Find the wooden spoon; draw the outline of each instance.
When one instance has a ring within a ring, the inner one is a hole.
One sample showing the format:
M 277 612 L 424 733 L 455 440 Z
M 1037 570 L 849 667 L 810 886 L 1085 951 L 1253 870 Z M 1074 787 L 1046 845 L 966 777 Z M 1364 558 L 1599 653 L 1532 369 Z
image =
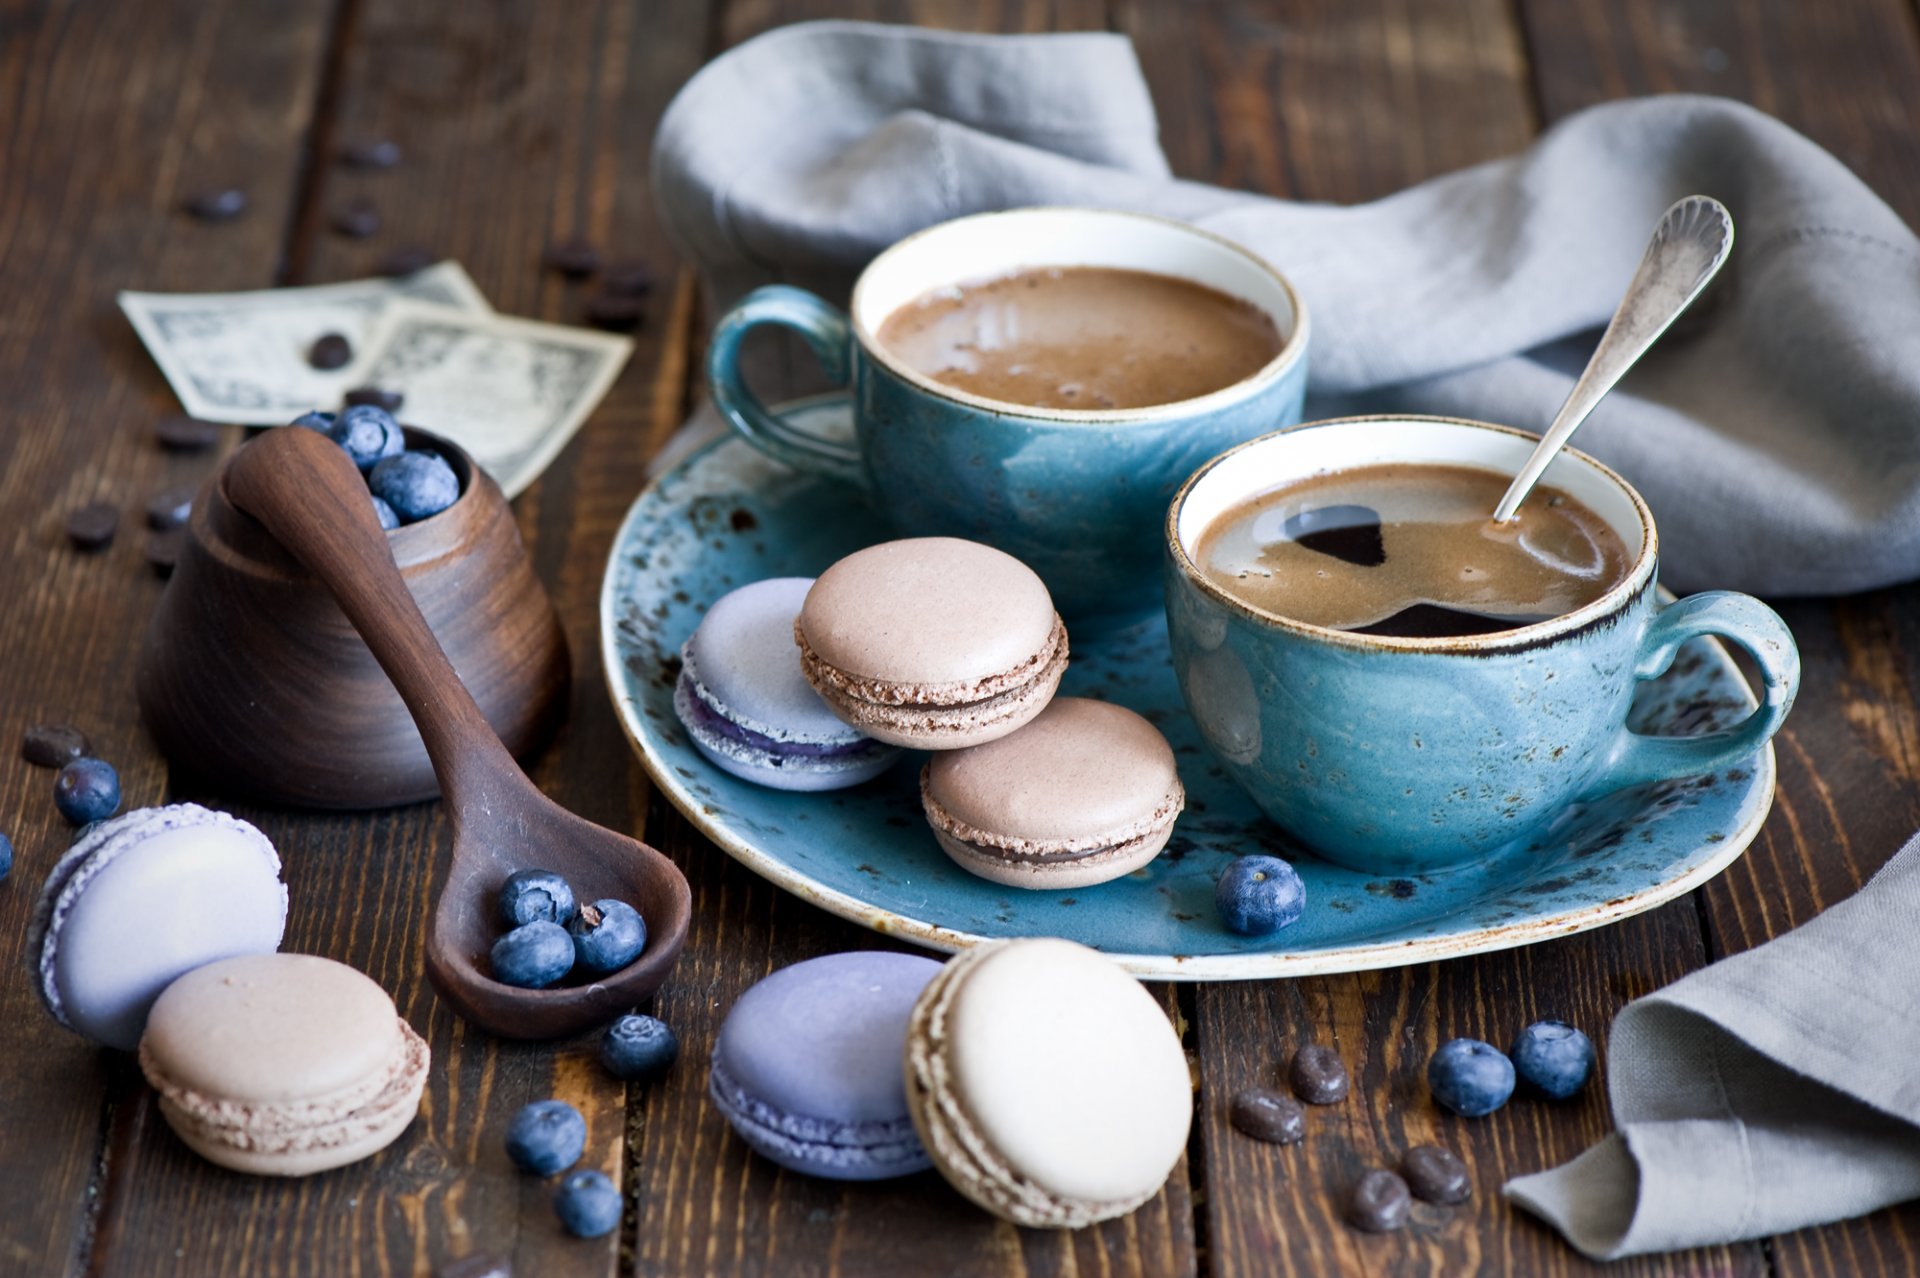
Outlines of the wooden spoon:
M 437 991 L 462 1017 L 497 1035 L 520 1038 L 552 1038 L 583 1031 L 635 1007 L 661 984 L 676 959 L 690 923 L 691 895 L 683 874 L 654 848 L 570 814 L 539 791 L 500 742 L 435 639 L 396 567 L 360 474 L 341 448 L 317 431 L 289 426 L 270 431 L 241 448 L 227 470 L 226 487 L 230 502 L 257 520 L 329 588 L 397 689 L 420 730 L 455 827 L 447 878 L 430 926 L 426 954 L 428 975 Z M 624 900 L 639 910 L 647 928 L 646 949 L 634 963 L 592 983 L 538 990 L 510 987 L 489 976 L 488 951 L 504 930 L 496 914 L 496 895 L 508 874 L 528 868 L 552 869 L 567 878 L 582 903 L 607 898 Z

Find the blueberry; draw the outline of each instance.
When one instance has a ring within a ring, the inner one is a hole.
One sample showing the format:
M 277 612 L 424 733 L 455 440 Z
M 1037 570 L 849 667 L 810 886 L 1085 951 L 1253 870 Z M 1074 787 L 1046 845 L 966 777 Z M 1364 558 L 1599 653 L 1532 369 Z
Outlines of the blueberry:
M 1551 1099 L 1565 1099 L 1580 1091 L 1590 1079 L 1596 1060 L 1595 1046 L 1582 1031 L 1560 1020 L 1546 1020 L 1527 1026 L 1515 1039 L 1510 1054 L 1518 1078 Z
M 0 833 L 0 882 L 10 874 L 14 861 L 14 850 L 10 840 L 6 835 Z M 605 1047 L 603 1045 L 603 1059 L 607 1059 Z M 668 1036 L 670 1045 L 672 1041 L 670 1030 Z M 622 1018 L 628 1020 L 645 1018 Z M 667 1061 L 671 1063 L 671 1053 Z M 609 1062 L 609 1069 L 613 1067 Z M 666 1029 L 662 1024 L 661 1029 Z
M 619 1018 L 608 1027 L 601 1042 L 600 1059 L 609 1072 L 621 1079 L 633 1082 L 650 1082 L 665 1074 L 678 1057 L 679 1043 L 672 1029 L 659 1019 L 641 1014 L 628 1014 Z
M 575 959 L 574 944 L 566 929 L 552 922 L 536 921 L 514 929 L 498 939 L 491 948 L 491 965 L 493 976 L 503 984 L 528 989 L 546 988 L 561 980 L 572 969 Z
M 585 1119 L 573 1106 L 563 1101 L 550 1099 L 527 1104 L 515 1116 L 509 1126 L 506 1138 L 506 1150 L 511 1160 L 521 1169 L 543 1176 L 551 1175 L 573 1166 L 584 1153 L 587 1131 Z
M 579 914 L 566 928 L 572 935 L 579 965 L 592 974 L 607 974 L 623 968 L 639 956 L 645 947 L 646 929 L 642 916 L 631 906 L 619 900 L 603 899 L 582 907 Z
M 1428 1083 L 1434 1098 L 1445 1107 L 1465 1117 L 1481 1117 L 1501 1107 L 1511 1096 L 1515 1083 L 1514 1065 L 1502 1052 L 1483 1041 L 1461 1038 L 1442 1045 L 1431 1058 L 1427 1070 Z
M 575 896 L 570 886 L 558 872 L 541 869 L 521 870 L 510 876 L 500 890 L 498 905 L 500 918 L 506 927 L 512 929 L 538 920 L 564 925 L 576 915 Z
M 369 475 L 369 484 L 373 492 L 391 505 L 404 523 L 416 522 L 447 509 L 459 497 L 459 482 L 450 465 L 434 452 L 411 450 L 379 461 Z
M 1238 857 L 1217 880 L 1215 892 L 1216 907 L 1225 925 L 1231 930 L 1242 935 L 1259 936 L 1274 933 L 1297 921 L 1305 908 L 1305 889 L 1300 877 L 1289 863 L 1279 858 L 1264 855 Z
M 613 1231 L 620 1223 L 623 1205 L 620 1193 L 608 1177 L 598 1171 L 584 1171 L 567 1177 L 555 1194 L 554 1208 L 564 1227 L 575 1236 L 586 1238 L 600 1237 Z
M 400 527 L 400 519 L 389 503 L 377 496 L 372 496 L 370 499 L 378 521 L 381 528 L 386 531 L 392 531 Z
M 57 808 L 70 823 L 79 826 L 110 817 L 120 806 L 121 794 L 117 773 L 110 764 L 97 758 L 83 757 L 69 762 L 60 769 L 54 784 L 54 800 Z
M 357 405 L 340 412 L 329 433 L 363 472 L 372 469 L 378 461 L 402 454 L 405 446 L 403 433 L 391 415 L 383 409 L 366 405 Z
M 334 413 L 315 410 L 301 415 L 290 424 L 294 426 L 307 428 L 330 434 L 335 424 L 337 415 Z

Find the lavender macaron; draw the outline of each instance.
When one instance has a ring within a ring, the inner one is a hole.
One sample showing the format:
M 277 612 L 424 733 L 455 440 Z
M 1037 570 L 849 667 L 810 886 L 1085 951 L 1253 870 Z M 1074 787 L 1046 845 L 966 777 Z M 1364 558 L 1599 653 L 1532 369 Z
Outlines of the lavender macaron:
M 682 669 L 675 691 L 675 710 L 695 747 L 716 766 L 740 778 L 772 788 L 793 791 L 824 791 L 856 785 L 881 774 L 899 757 L 900 750 L 867 737 L 835 715 L 807 681 L 793 643 L 794 622 L 812 584 L 811 578 L 774 578 L 741 587 L 717 600 L 682 649 Z
M 771 974 L 744 993 L 727 1015 L 715 1043 L 709 1093 L 746 1144 L 782 1167 L 805 1174 L 841 1180 L 877 1180 L 920 1171 L 932 1165 L 914 1129 L 905 1088 L 903 1061 L 908 1022 L 918 996 L 941 968 L 930 959 L 890 952 L 849 952 L 804 961 Z

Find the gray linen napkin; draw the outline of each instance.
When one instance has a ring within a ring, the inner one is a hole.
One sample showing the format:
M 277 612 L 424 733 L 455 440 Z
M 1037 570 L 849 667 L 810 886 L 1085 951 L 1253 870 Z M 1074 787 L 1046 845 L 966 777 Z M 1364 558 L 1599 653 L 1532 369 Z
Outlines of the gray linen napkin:
M 1902 221 L 1831 155 L 1775 120 L 1731 101 L 1693 97 L 1653 98 L 1598 107 L 1559 123 L 1527 151 L 1352 208 L 1280 201 L 1172 179 L 1157 141 L 1156 115 L 1129 43 L 1116 35 L 978 36 L 827 21 L 779 29 L 740 46 L 699 71 L 668 108 L 654 145 L 654 191 L 667 229 L 723 307 L 753 285 L 779 279 L 842 298 L 864 262 L 903 234 L 960 214 L 1027 204 L 1080 203 L 1157 212 L 1191 221 L 1250 245 L 1294 278 L 1314 318 L 1309 414 L 1394 410 L 1457 413 L 1543 430 L 1569 387 L 1667 204 L 1697 190 L 1726 202 L 1739 230 L 1729 270 L 1583 429 L 1577 443 L 1623 471 L 1648 497 L 1661 526 L 1665 577 L 1681 589 L 1724 587 L 1775 595 L 1849 592 L 1920 576 L 1920 243 Z
M 1761 1237 L 1862 1214 L 1920 1196 L 1920 959 L 1913 941 L 1914 920 L 1920 916 L 1920 841 L 1917 835 L 1862 890 L 1801 927 L 1748 952 L 1718 962 L 1622 1009 L 1613 1026 L 1606 1067 L 1617 1133 L 1563 1167 L 1510 1181 L 1505 1195 L 1554 1224 L 1583 1253 L 1604 1259 Z

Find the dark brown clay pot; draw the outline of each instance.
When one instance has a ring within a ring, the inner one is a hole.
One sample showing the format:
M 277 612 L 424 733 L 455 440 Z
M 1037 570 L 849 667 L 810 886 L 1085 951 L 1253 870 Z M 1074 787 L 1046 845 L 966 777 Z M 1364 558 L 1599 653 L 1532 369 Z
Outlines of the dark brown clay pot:
M 181 556 L 146 632 L 137 672 L 138 699 L 148 728 L 173 766 L 226 793 L 303 806 L 340 809 L 377 808 L 430 799 L 440 792 L 421 737 L 397 692 L 326 588 L 226 496 L 224 464 L 196 497 Z M 496 484 L 456 444 L 408 427 L 408 445 L 438 451 L 461 477 L 462 495 L 447 511 L 387 534 L 397 566 L 441 646 L 501 740 L 516 755 L 527 755 L 548 741 L 565 712 L 570 663 L 565 638 L 550 600 L 534 574 L 505 499 Z

